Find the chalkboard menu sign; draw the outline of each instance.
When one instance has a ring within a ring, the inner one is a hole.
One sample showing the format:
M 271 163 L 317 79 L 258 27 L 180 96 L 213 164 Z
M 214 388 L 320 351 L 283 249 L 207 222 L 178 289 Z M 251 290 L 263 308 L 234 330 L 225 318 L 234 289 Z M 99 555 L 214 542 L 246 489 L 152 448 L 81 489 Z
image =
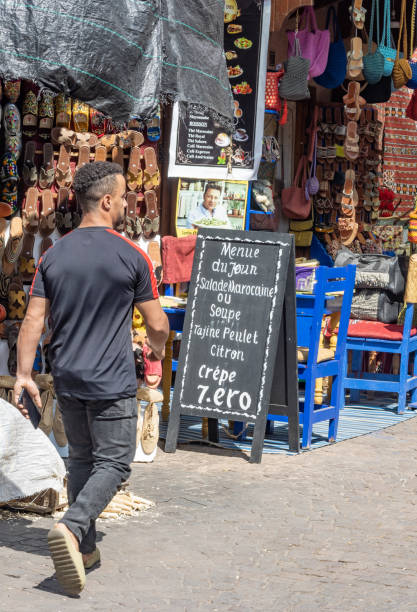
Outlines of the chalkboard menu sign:
M 181 102 L 174 105 L 170 150 L 169 176 L 193 178 L 230 178 L 248 180 L 255 179 L 261 154 L 267 48 L 269 35 L 270 0 L 260 3 L 243 0 L 233 0 L 225 5 L 224 43 L 226 61 L 233 96 L 235 128 L 233 132 L 227 132 L 217 118 L 213 116 L 210 110 L 199 104 L 189 104 Z
M 166 445 L 166 452 L 175 451 L 180 413 L 212 418 L 255 422 L 255 434 L 252 449 L 252 460 L 260 460 L 268 410 L 284 301 L 287 288 L 287 273 L 293 249 L 291 236 L 267 232 L 199 230 L 182 339 Z M 293 338 L 295 355 L 295 332 Z M 294 308 L 295 295 L 293 288 Z

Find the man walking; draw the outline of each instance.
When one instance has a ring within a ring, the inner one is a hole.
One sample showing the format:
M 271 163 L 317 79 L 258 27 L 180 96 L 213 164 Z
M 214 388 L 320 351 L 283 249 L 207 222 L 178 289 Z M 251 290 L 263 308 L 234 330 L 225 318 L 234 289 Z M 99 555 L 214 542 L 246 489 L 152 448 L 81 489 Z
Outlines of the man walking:
M 50 315 L 52 330 L 49 352 L 55 389 L 69 444 L 68 489 L 69 509 L 48 534 L 48 541 L 58 580 L 69 594 L 78 594 L 85 585 L 85 568 L 90 568 L 101 559 L 96 544 L 95 520 L 111 500 L 122 482 L 128 478 L 136 444 L 137 403 L 136 398 L 137 386 L 130 331 L 134 304 L 145 319 L 151 360 L 161 360 L 169 329 L 167 318 L 159 304 L 157 287 L 150 260 L 135 243 L 123 237 L 114 230 L 124 219 L 126 183 L 120 166 L 109 162 L 98 162 L 85 165 L 76 172 L 73 188 L 84 216 L 79 227 L 55 243 L 40 260 L 30 292 L 31 297 L 18 339 L 18 366 L 14 395 L 15 403 L 24 416 L 29 416 L 17 399 L 24 387 L 37 405 L 41 406 L 39 392 L 31 377 L 33 363 L 46 318 Z

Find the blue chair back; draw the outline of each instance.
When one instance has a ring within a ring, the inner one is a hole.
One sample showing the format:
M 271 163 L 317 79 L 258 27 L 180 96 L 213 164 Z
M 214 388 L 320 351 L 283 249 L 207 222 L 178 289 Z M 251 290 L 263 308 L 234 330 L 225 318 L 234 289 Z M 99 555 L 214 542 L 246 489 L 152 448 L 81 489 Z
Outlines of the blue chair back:
M 344 355 L 355 280 L 356 265 L 350 265 L 343 267 L 336 267 L 330 268 L 322 266 L 317 269 L 314 291 L 314 300 L 305 300 L 310 303 L 312 307 L 299 310 L 297 320 L 297 346 L 308 347 L 309 351 L 307 367 L 317 362 L 323 317 L 334 312 L 340 312 L 340 318 L 336 349 L 334 359 L 340 360 Z M 343 292 L 342 295 L 334 296 L 328 294 Z

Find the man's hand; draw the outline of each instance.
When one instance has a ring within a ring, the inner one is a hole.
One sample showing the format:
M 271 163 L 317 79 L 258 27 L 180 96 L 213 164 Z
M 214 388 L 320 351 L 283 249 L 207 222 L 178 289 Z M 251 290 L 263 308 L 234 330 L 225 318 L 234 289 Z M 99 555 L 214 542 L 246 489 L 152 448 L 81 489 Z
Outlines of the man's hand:
M 38 387 L 35 383 L 32 378 L 26 378 L 18 377 L 15 384 L 14 389 L 14 404 L 19 410 L 25 418 L 29 419 L 28 411 L 24 408 L 22 403 L 19 403 L 19 398 L 22 391 L 24 388 L 27 391 L 40 412 L 42 407 L 41 400 Z
M 165 355 L 165 347 L 164 347 L 159 351 L 155 350 L 147 341 L 146 346 L 148 347 L 149 351 L 147 354 L 147 358 L 151 361 L 160 361 L 164 359 Z

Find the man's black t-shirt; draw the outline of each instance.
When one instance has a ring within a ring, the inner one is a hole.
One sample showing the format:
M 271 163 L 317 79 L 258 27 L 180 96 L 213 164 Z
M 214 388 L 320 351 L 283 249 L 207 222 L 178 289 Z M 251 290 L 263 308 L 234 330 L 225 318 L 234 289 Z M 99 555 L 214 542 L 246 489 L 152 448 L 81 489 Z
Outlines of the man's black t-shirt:
M 116 399 L 135 396 L 137 388 L 131 338 L 132 309 L 134 304 L 159 298 L 151 261 L 137 245 L 110 228 L 102 227 L 77 228 L 56 243 L 41 257 L 31 288 L 30 295 L 49 299 L 52 325 L 52 335 L 50 347 L 50 357 L 55 389 L 58 395 L 71 396 L 81 399 Z

